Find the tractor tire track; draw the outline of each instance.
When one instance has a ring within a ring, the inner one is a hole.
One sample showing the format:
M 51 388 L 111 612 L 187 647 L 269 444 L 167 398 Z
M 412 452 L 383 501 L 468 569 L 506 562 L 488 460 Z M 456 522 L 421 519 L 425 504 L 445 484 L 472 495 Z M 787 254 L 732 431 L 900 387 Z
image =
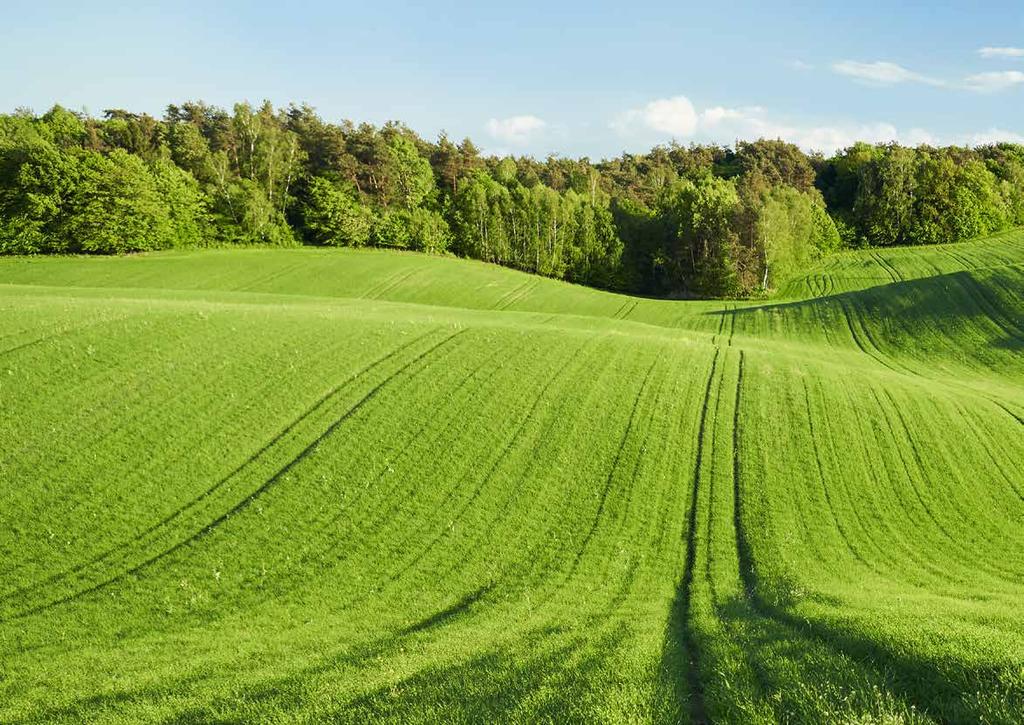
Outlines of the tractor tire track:
M 639 303 L 638 298 L 631 301 L 627 301 L 615 314 L 613 319 L 625 320 L 635 310 Z
M 918 452 L 897 404 L 888 392 L 882 390 L 888 402 L 888 406 L 879 398 L 876 391 L 872 388 L 871 393 L 884 421 L 891 440 L 895 443 L 895 448 L 906 478 L 921 508 L 927 517 L 943 537 L 952 543 L 957 543 L 953 536 L 937 519 L 934 512 L 924 498 L 908 463 L 903 454 L 902 447 L 898 444 L 901 438 L 898 434 L 887 411 L 891 408 L 895 411 L 903 431 L 903 436 L 912 450 L 919 470 L 923 476 L 924 469 Z
M 874 343 L 858 316 L 858 323 L 861 328 L 861 332 L 867 341 L 862 340 L 853 319 L 856 315 L 851 314 L 850 308 L 851 304 L 837 296 L 838 303 L 843 311 L 852 339 L 859 350 L 870 358 L 893 372 L 906 375 L 906 371 L 896 367 L 882 354 Z
M 733 494 L 734 504 L 733 521 L 737 545 L 737 554 L 741 579 L 746 598 L 752 600 L 755 594 L 755 578 L 753 560 L 743 524 L 742 514 L 741 459 L 739 443 L 740 431 L 740 412 L 742 400 L 741 396 L 743 384 L 745 357 L 741 351 L 739 362 L 734 402 L 732 434 L 733 434 Z
M 880 560 L 892 565 L 900 561 L 899 557 L 894 557 L 891 550 L 879 544 L 879 536 L 874 535 L 865 520 L 859 505 L 851 505 L 850 510 L 857 524 L 864 535 L 865 542 L 872 545 Z M 883 522 L 892 539 L 898 539 L 887 518 L 878 508 L 874 501 L 866 519 Z M 862 430 L 858 430 L 858 435 L 851 435 L 850 438 L 858 443 L 858 452 L 862 460 L 869 460 L 869 448 L 865 445 L 866 436 L 862 434 Z M 849 480 L 846 476 L 839 476 L 838 481 L 843 487 L 846 500 L 852 503 L 857 500 L 857 495 L 851 488 Z M 843 386 L 842 393 L 845 400 L 853 410 L 857 410 L 857 404 L 848 386 Z M 878 477 L 876 467 L 869 465 L 868 470 L 876 490 L 883 487 Z M 831 447 L 837 436 L 833 435 L 826 415 L 825 420 L 827 439 Z M 858 428 L 863 424 L 864 416 L 856 414 L 855 419 Z M 892 579 L 876 564 L 875 571 L 887 578 Z M 913 555 L 906 557 L 913 559 Z M 840 435 L 838 439 L 845 437 Z
M 550 600 L 560 591 L 564 590 L 571 581 L 581 563 L 590 540 L 596 533 L 611 489 L 611 484 L 619 462 L 617 458 L 607 478 L 601 501 L 601 507 L 596 515 L 584 545 L 577 551 L 572 567 L 569 573 L 544 601 Z M 640 473 L 641 465 L 646 457 L 642 454 L 647 451 L 651 440 L 653 425 L 649 425 L 639 443 L 640 454 L 636 458 L 628 479 L 628 484 L 622 492 L 624 501 L 628 503 L 634 501 L 633 496 Z M 653 410 L 648 419 L 653 423 L 657 411 L 662 409 L 661 402 L 669 377 L 667 373 L 662 373 L 649 406 Z M 636 402 L 643 398 L 645 389 L 660 359 L 656 358 L 646 376 L 637 397 Z M 614 596 L 624 598 L 631 585 L 631 580 L 627 575 L 624 579 L 619 593 Z M 606 582 L 615 576 L 607 571 L 612 562 L 611 558 L 606 558 L 604 572 L 599 578 Z M 622 527 L 625 523 L 626 515 L 623 515 L 616 533 L 621 533 Z M 623 440 L 623 445 L 631 434 L 627 433 Z M 631 416 L 630 427 L 634 422 Z M 624 448 L 620 446 L 620 454 Z
M 850 552 L 858 562 L 870 570 L 879 573 L 877 569 L 865 559 L 855 547 L 840 518 L 832 498 L 822 462 L 818 442 L 818 432 L 815 428 L 809 389 L 806 379 L 801 379 L 804 396 L 806 416 L 819 480 L 825 497 L 826 503 L 840 535 Z
M 274 281 L 302 267 L 301 263 L 282 265 L 279 269 L 273 270 L 267 274 L 238 287 L 234 288 L 235 291 L 246 292 L 261 292 L 274 294 L 264 288 L 262 291 L 256 288 L 266 286 L 270 282 Z
M 681 595 L 680 615 L 684 642 L 687 654 L 687 679 L 691 696 L 690 701 L 691 723 L 708 723 L 707 710 L 703 695 L 703 686 L 700 674 L 700 655 L 692 621 L 692 606 L 697 549 L 698 510 L 709 415 L 709 402 L 718 367 L 720 349 L 716 348 L 705 388 L 697 436 L 695 461 L 694 465 L 687 522 L 686 549 L 683 578 L 680 585 Z
M 416 269 L 400 271 L 387 276 L 373 285 L 358 297 L 369 300 L 376 300 L 380 299 L 381 295 L 393 288 L 416 272 Z
M 898 281 L 896 277 L 881 259 L 877 252 L 871 252 L 870 256 L 875 263 L 890 279 L 892 284 Z
M 717 493 L 715 486 L 715 476 L 711 475 L 708 482 L 708 512 L 705 543 L 710 547 L 713 540 L 714 530 L 714 522 L 715 500 Z M 712 601 L 717 604 L 717 595 L 716 584 L 712 568 L 713 558 L 710 551 L 705 558 L 705 577 L 712 595 Z M 720 417 L 722 404 L 722 392 L 726 382 L 724 373 L 718 376 L 718 385 L 715 394 L 715 407 L 712 418 L 713 421 L 718 421 Z M 717 440 L 717 435 L 712 427 L 712 435 L 711 450 L 713 450 Z M 703 436 L 702 441 L 707 437 Z
M 544 586 L 548 578 L 542 579 L 541 595 L 536 599 L 531 599 L 531 606 L 537 609 L 541 609 L 554 599 L 557 595 L 568 587 L 583 560 L 589 541 L 596 533 L 602 515 L 601 511 L 606 505 L 607 497 L 610 492 L 610 485 L 606 484 L 602 497 L 599 510 L 595 518 L 586 543 L 574 555 L 572 564 L 567 574 L 562 575 L 552 571 L 550 579 L 558 578 L 558 582 L 553 586 L 545 589 Z M 634 401 L 634 408 L 643 396 L 643 391 L 658 360 L 655 359 L 648 372 Z M 627 577 L 614 597 L 618 598 L 625 597 L 631 586 L 631 580 Z M 634 468 L 626 494 L 628 500 L 639 471 L 640 461 L 638 460 Z M 646 435 L 641 445 L 645 445 L 648 439 Z M 631 416 L 630 426 L 632 424 L 636 415 Z M 609 477 L 613 475 L 615 468 L 609 475 Z M 655 396 L 660 393 L 660 388 Z M 564 505 L 561 510 L 566 510 Z M 615 465 L 617 469 L 617 459 Z
M 921 377 L 920 373 L 900 363 L 895 362 L 891 357 L 885 353 L 874 338 L 869 328 L 865 323 L 863 317 L 858 317 L 861 329 L 870 346 L 875 352 L 875 359 L 896 372 L 904 374 L 908 374 L 917 377 Z
M 518 299 L 520 295 L 525 294 L 527 290 L 539 282 L 536 280 L 527 280 L 522 283 L 514 287 L 499 298 L 494 304 L 491 309 L 498 311 L 504 310 Z
M 990 402 L 992 402 L 1006 413 L 1018 423 L 1024 426 L 1024 416 L 1021 415 L 1014 412 L 1004 404 L 994 399 L 989 398 Z
M 968 296 L 972 298 L 979 309 L 983 313 L 1005 334 L 1012 339 L 1019 341 L 1024 341 L 1024 324 L 1008 315 L 998 309 L 998 304 L 989 298 L 984 288 L 972 275 L 966 274 L 955 275 L 958 282 Z
M 891 440 L 895 440 L 887 419 L 884 426 L 876 425 L 884 409 L 874 390 L 869 386 L 868 390 L 874 404 L 869 415 L 857 415 L 858 435 L 852 437 L 859 447 L 875 490 L 892 494 L 889 504 L 902 512 L 904 520 L 919 529 L 921 521 L 911 503 L 905 496 L 903 490 L 893 485 L 893 480 L 885 460 L 872 460 L 872 454 L 880 455 L 880 451 L 889 444 L 881 437 L 888 431 Z M 923 548 L 918 541 L 909 541 L 907 537 L 907 527 L 896 529 L 887 515 L 876 506 L 872 521 L 885 529 L 885 537 L 867 535 L 870 541 L 882 540 L 888 542 L 888 549 L 878 548 L 879 552 L 896 573 L 907 570 L 907 562 L 913 562 L 919 572 L 945 582 L 945 570 L 921 554 Z M 900 548 L 899 554 L 893 555 L 889 551 Z
M 418 269 L 413 269 L 403 275 L 400 275 L 382 288 L 377 290 L 372 298 L 372 299 L 379 300 L 392 291 L 402 285 L 414 276 L 421 271 Z
M 143 314 L 134 314 L 110 319 L 104 319 L 79 325 L 72 326 L 37 338 L 0 351 L 0 358 L 31 347 L 87 330 L 109 324 L 129 321 L 142 318 Z
M 534 279 L 515 289 L 509 298 L 494 309 L 498 311 L 504 311 L 528 296 L 540 285 L 540 279 Z
M 892 268 L 887 265 L 878 252 L 872 252 L 871 256 L 880 268 L 887 273 L 893 284 L 902 280 L 894 273 Z
M 789 613 L 783 608 L 765 600 L 759 590 L 759 583 L 744 514 L 741 455 L 740 450 L 740 419 L 745 359 L 741 352 L 736 388 L 733 419 L 733 521 L 739 566 L 739 573 L 745 598 L 754 614 L 780 627 L 794 637 L 812 641 L 842 657 L 867 665 L 883 679 L 890 679 L 892 670 L 891 655 L 868 643 L 871 650 L 867 659 L 862 652 L 855 651 L 830 636 L 828 627 Z M 927 704 L 914 692 L 904 687 L 898 687 L 897 692 L 900 697 L 913 705 L 921 715 L 928 716 Z
M 944 538 L 967 558 L 971 553 L 971 549 L 964 545 L 961 537 L 955 536 L 945 524 L 940 521 L 932 506 L 928 504 L 904 455 L 902 446 L 897 445 L 896 449 L 908 482 L 927 517 Z M 897 403 L 886 389 L 882 391 L 889 402 L 888 407 L 878 401 L 893 441 L 901 440 L 886 411 L 887 407 L 893 410 L 903 433 L 903 437 L 909 445 L 915 465 L 927 485 L 924 463 L 917 446 L 913 439 L 906 419 Z M 992 562 L 975 557 L 971 560 L 976 568 L 998 576 L 1009 571 L 1012 575 L 1013 571 L 991 565 Z M 947 496 L 947 507 L 958 512 L 960 517 L 969 523 L 973 518 L 965 514 L 956 500 Z M 964 579 L 957 579 L 965 583 Z
M 914 441 L 906 418 L 900 407 L 888 391 L 883 391 L 896 415 L 911 450 L 914 461 L 923 481 L 927 484 L 928 480 L 925 473 L 924 461 Z M 940 523 L 930 507 L 926 505 L 916 484 L 912 484 L 930 518 L 941 531 L 945 534 L 946 538 L 956 545 L 967 554 L 970 550 L 962 543 L 962 537 L 955 536 L 945 526 Z M 962 509 L 957 498 L 947 495 L 941 510 L 953 511 L 957 513 L 959 518 L 970 525 L 975 524 L 976 518 Z M 998 546 L 1004 539 L 1000 536 L 995 540 L 991 539 L 986 526 L 977 527 L 981 537 Z M 986 562 L 978 562 L 977 565 L 991 572 L 1004 572 L 1015 573 L 1013 568 L 1007 570 L 997 566 L 993 566 Z M 913 480 L 910 472 L 910 468 L 903 457 L 902 449 L 898 448 L 901 460 L 907 473 L 908 479 Z
M 491 362 L 506 351 L 497 349 L 475 367 L 471 373 L 462 377 L 457 385 L 450 389 L 445 396 L 448 403 L 452 402 L 455 395 L 464 388 L 482 371 L 486 370 L 488 374 L 481 383 L 481 387 L 495 377 L 500 370 L 500 366 L 490 366 Z M 373 512 L 368 511 L 360 523 L 365 530 L 372 531 L 383 521 L 388 521 L 397 508 L 401 506 L 402 498 L 396 495 L 393 486 L 380 495 L 383 501 L 395 501 L 387 511 L 381 514 L 382 507 L 377 507 Z M 425 417 L 421 424 L 406 442 L 406 447 L 400 451 L 393 462 L 397 464 L 409 454 L 411 445 L 420 439 L 440 415 L 441 409 L 434 408 L 431 415 Z M 329 530 L 348 513 L 347 509 L 353 507 L 359 500 L 358 496 L 325 523 L 315 527 L 320 532 Z M 368 483 L 363 486 L 361 493 L 381 483 L 389 471 L 391 460 L 384 468 L 380 470 L 372 484 Z M 450 416 L 440 434 L 442 438 L 461 422 L 457 416 Z M 324 556 L 337 550 L 343 543 L 342 537 L 335 537 L 334 543 L 321 552 Z M 374 520 L 368 524 L 364 522 L 373 514 Z M 437 506 L 443 506 L 444 501 Z
M 339 392 L 365 375 L 436 332 L 431 330 L 400 346 L 351 375 L 343 382 L 334 386 L 298 416 L 227 474 L 223 476 L 213 485 L 163 518 L 124 542 L 70 569 L 34 583 L 28 587 L 0 596 L 0 603 L 12 598 L 24 596 L 43 587 L 50 586 L 74 576 L 95 565 L 105 563 L 119 553 L 123 557 L 130 555 L 126 549 L 140 542 L 190 512 L 232 480 L 245 469 L 263 456 L 322 407 Z
M 852 319 L 852 318 L 847 302 L 839 298 L 838 303 L 844 315 L 852 339 L 858 349 L 864 354 L 874 359 L 874 355 L 869 351 L 861 340 Z
M 725 308 L 719 313 L 719 325 L 717 331 L 712 338 L 712 344 L 718 345 L 723 333 L 725 322 L 726 315 L 725 314 Z
M 621 314 L 630 304 L 631 300 L 627 299 L 620 305 L 612 315 L 612 319 L 619 319 Z
M 368 300 L 373 299 L 376 292 L 386 286 L 390 280 L 404 273 L 400 271 L 385 276 L 383 279 L 379 279 L 363 292 L 357 295 L 359 298 Z
M 566 579 L 570 580 L 577 569 L 591 541 L 597 530 L 607 502 L 608 495 L 628 441 L 636 423 L 638 409 L 658 361 L 657 357 L 649 367 L 634 400 L 629 419 L 601 492 L 597 511 L 588 531 L 576 553 L 574 562 Z M 639 456 L 633 473 L 634 477 L 639 464 Z
M 514 448 L 530 421 L 534 419 L 537 410 L 551 388 L 560 378 L 564 377 L 571 368 L 575 366 L 587 344 L 582 344 L 575 350 L 567 361 L 554 376 L 550 376 L 540 391 L 535 397 L 525 416 L 520 420 L 516 428 L 479 482 L 474 488 L 468 499 L 462 503 L 452 520 L 457 523 L 462 520 L 466 512 L 473 506 L 496 472 Z M 397 581 L 420 562 L 449 533 L 446 529 L 436 536 L 410 561 L 391 577 L 392 582 Z M 450 498 L 440 505 L 445 505 Z
M 314 535 L 328 532 L 355 506 L 364 492 L 379 485 L 391 470 L 391 463 L 397 463 L 406 458 L 413 443 L 420 440 L 440 414 L 442 409 L 434 408 L 431 416 L 425 416 L 417 429 L 405 442 L 405 447 L 399 450 L 397 457 L 386 462 L 384 467 L 378 471 L 374 481 L 363 486 L 359 496 L 349 501 L 327 520 L 314 521 L 308 525 L 306 539 L 310 542 L 320 541 Z M 481 382 L 481 388 L 498 374 L 500 367 L 489 364 L 506 351 L 502 349 L 495 349 L 467 375 L 463 375 L 458 384 L 445 394 L 446 403 L 454 402 L 455 395 L 473 381 L 481 371 L 488 371 L 485 380 Z M 323 560 L 352 538 L 335 535 L 331 544 L 321 550 L 308 543 L 288 567 L 309 563 L 318 557 Z M 375 507 L 373 511 L 368 511 L 358 524 L 364 531 L 375 531 L 382 521 L 389 521 L 392 514 L 400 507 L 402 503 L 393 503 L 388 511 L 382 514 L 383 505 Z M 395 485 L 380 493 L 383 501 L 401 501 L 402 497 L 394 492 L 400 484 L 397 480 Z M 444 439 L 449 432 L 459 424 L 458 416 L 449 416 L 444 427 L 437 435 Z M 275 566 L 282 562 L 279 556 L 271 564 Z M 371 524 L 365 523 L 372 513 L 374 520 Z M 422 372 L 424 368 L 412 375 L 409 379 Z M 481 393 L 479 389 L 470 399 Z M 335 564 L 345 560 L 337 559 Z
M 614 479 L 626 447 L 637 421 L 637 413 L 655 369 L 659 361 L 657 356 L 648 369 L 634 399 L 627 425 L 605 480 L 599 499 L 598 507 L 590 526 L 581 544 L 576 549 L 572 563 L 567 574 L 560 578 L 559 583 L 538 599 L 535 606 L 541 607 L 549 602 L 572 581 L 580 566 L 593 538 L 596 534 L 605 510 Z M 632 488 L 638 473 L 642 458 L 637 456 L 630 477 L 630 488 Z M 646 445 L 647 438 L 646 434 L 640 446 Z
M 981 419 L 977 414 L 959 405 L 957 405 L 961 419 L 966 420 L 975 439 L 982 448 L 995 469 L 999 472 L 1000 476 L 1018 498 L 1024 501 L 1024 491 L 1007 471 L 1003 463 L 990 446 L 989 439 L 981 429 Z
M 136 574 L 181 549 L 208 535 L 233 516 L 247 509 L 254 501 L 273 487 L 286 475 L 309 456 L 319 444 L 360 410 L 391 382 L 411 367 L 464 332 L 464 330 L 458 330 L 409 361 L 374 387 L 280 469 L 227 511 L 221 514 L 198 531 L 138 564 L 101 582 L 57 600 L 21 611 L 7 619 L 20 619 L 82 598 Z
M 533 465 L 526 465 L 517 477 L 516 486 L 509 486 L 509 495 L 505 497 L 500 508 L 491 519 L 495 522 L 501 522 L 506 520 L 510 510 L 523 496 L 523 484 L 529 481 L 533 472 Z M 551 434 L 566 413 L 565 409 L 571 398 L 567 396 L 563 396 L 555 413 L 550 416 L 545 425 L 538 435 L 538 440 L 543 441 L 550 440 Z M 617 358 L 605 357 L 602 361 L 606 367 Z M 441 574 L 446 577 L 459 565 L 454 565 Z M 611 333 L 606 333 L 602 338 L 592 338 L 596 342 L 606 337 Z M 590 373 L 591 378 L 597 373 L 592 369 Z M 594 386 L 591 386 L 590 390 L 594 391 Z
M 966 259 L 963 255 L 950 249 L 944 249 L 943 251 L 954 260 L 966 271 L 972 271 L 978 269 L 978 265 L 975 264 Z
M 665 392 L 673 389 L 671 370 L 662 369 L 657 387 L 654 391 L 649 406 L 652 412 L 648 418 L 649 426 L 640 443 L 639 454 L 628 484 L 622 495 L 625 510 L 619 519 L 616 534 L 621 541 L 626 534 L 625 528 L 627 520 L 639 501 L 642 507 L 645 503 L 642 496 L 637 495 L 637 482 L 640 478 L 641 463 L 649 457 L 658 461 L 657 446 L 661 435 L 654 432 L 657 430 L 657 412 L 668 408 L 668 404 L 664 402 Z M 624 578 L 622 586 L 622 598 L 624 599 L 633 582 L 632 574 L 638 566 L 634 558 L 631 563 L 631 574 Z M 614 563 L 613 557 L 606 557 L 601 578 L 608 581 L 617 575 L 610 569 Z M 658 540 L 662 540 L 664 530 Z M 620 600 L 616 598 L 612 602 Z

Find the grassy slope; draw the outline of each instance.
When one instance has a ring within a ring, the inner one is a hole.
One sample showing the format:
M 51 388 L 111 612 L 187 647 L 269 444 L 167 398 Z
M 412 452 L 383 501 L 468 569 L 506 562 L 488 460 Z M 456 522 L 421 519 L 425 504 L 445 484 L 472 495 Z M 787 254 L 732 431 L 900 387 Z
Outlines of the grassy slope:
M 374 251 L 252 250 L 148 255 L 130 258 L 0 259 L 0 683 L 0 721 L 282 719 L 395 720 L 766 721 L 805 720 L 1014 721 L 1024 705 L 1024 626 L 1017 609 L 1024 590 L 1024 365 L 1024 235 L 1017 233 L 963 245 L 840 255 L 769 303 L 669 302 L 606 294 L 471 262 Z

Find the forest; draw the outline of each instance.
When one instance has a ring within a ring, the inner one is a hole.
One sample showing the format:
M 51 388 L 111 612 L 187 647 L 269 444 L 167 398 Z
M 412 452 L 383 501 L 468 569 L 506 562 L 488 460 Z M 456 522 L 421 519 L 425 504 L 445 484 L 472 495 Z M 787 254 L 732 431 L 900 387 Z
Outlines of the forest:
M 0 116 L 0 254 L 117 254 L 184 247 L 236 245 L 388 247 L 459 255 L 590 286 L 667 297 L 745 297 L 766 294 L 835 249 L 954 242 L 1024 224 L 1024 145 L 994 144 L 972 148 L 857 144 L 826 158 L 780 140 L 739 141 L 733 146 L 671 144 L 606 160 L 484 156 L 469 138 L 457 142 L 443 133 L 428 142 L 400 122 L 376 125 L 326 122 L 309 105 L 235 104 L 230 111 L 198 101 L 168 106 L 162 118 L 118 109 L 105 110 L 101 118 L 55 106 L 42 115 L 23 109 Z

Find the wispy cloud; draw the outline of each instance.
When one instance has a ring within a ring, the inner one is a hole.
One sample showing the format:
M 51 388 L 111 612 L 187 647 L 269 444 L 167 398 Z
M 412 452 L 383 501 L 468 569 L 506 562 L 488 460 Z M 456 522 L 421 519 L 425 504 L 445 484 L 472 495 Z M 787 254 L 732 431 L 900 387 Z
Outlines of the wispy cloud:
M 518 115 L 502 119 L 492 118 L 486 124 L 487 132 L 494 138 L 513 145 L 525 145 L 539 132 L 546 128 L 547 123 L 535 115 Z
M 988 46 L 978 49 L 978 55 L 984 58 L 996 58 L 1000 59 L 1015 58 L 1024 58 L 1024 48 L 1012 47 L 999 47 Z
M 799 59 L 794 59 L 787 62 L 787 66 L 793 70 L 802 71 L 807 71 L 814 70 L 815 66 L 812 64 Z
M 913 71 L 902 66 L 888 61 L 861 62 L 848 60 L 843 60 L 832 65 L 832 69 L 836 72 L 859 81 L 875 85 L 894 85 L 904 83 L 919 83 L 936 86 L 942 86 L 947 85 L 945 81 Z
M 832 64 L 832 69 L 837 73 L 870 85 L 883 86 L 892 86 L 905 83 L 916 83 L 956 90 L 965 90 L 982 93 L 990 93 L 1006 90 L 1024 83 L 1024 72 L 1017 70 L 994 71 L 975 74 L 956 81 L 947 80 L 920 73 L 891 62 L 879 61 L 867 63 L 846 60 Z M 987 48 L 982 50 L 992 51 L 988 57 L 1010 57 L 1011 53 L 1019 50 L 1024 55 L 1024 50 L 1009 48 Z
M 1002 91 L 1019 85 L 1024 84 L 1024 72 L 1013 70 L 1006 71 L 984 72 L 967 77 L 964 82 L 965 87 L 971 90 L 988 93 Z

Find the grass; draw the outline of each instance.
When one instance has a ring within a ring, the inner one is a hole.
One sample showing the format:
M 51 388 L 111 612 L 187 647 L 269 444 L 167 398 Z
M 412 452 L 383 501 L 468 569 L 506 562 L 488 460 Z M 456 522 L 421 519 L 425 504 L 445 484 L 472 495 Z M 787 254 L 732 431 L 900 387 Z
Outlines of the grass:
M 1024 711 L 1024 434 L 1024 234 L 1018 232 L 960 245 L 843 253 L 765 302 L 669 302 L 604 293 L 468 261 L 364 250 L 224 250 L 114 258 L 10 258 L 0 262 L 0 722 L 370 722 L 1019 722 Z

